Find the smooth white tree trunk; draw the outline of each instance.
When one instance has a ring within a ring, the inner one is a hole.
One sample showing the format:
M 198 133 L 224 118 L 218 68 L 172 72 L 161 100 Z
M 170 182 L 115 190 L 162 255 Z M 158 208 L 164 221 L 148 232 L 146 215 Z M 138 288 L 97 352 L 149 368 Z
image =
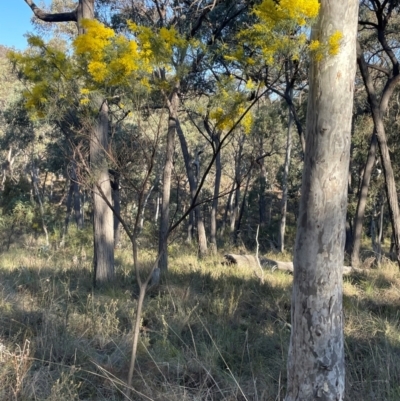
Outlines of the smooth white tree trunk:
M 353 96 L 356 66 L 356 46 L 357 24 L 359 0 L 322 0 L 318 20 L 312 30 L 312 39 L 325 44 L 334 32 L 339 31 L 343 34 L 339 54 L 326 56 L 322 61 L 311 59 L 310 82 L 307 116 L 306 145 L 299 214 L 294 257 L 294 280 L 292 298 L 292 328 L 288 359 L 288 381 L 285 401 L 340 401 L 344 399 L 345 374 L 342 299 L 342 275 L 344 254 L 348 175 L 350 152 Z

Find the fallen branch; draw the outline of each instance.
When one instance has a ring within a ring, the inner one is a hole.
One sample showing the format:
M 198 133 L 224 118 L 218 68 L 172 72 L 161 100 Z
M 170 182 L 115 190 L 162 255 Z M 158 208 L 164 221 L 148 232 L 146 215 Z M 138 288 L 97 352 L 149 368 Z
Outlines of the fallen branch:
M 227 264 L 235 264 L 239 266 L 245 266 L 250 267 L 255 269 L 259 269 L 258 259 L 256 256 L 250 255 L 225 254 L 224 257 Z M 286 271 L 292 273 L 293 273 L 293 262 L 289 262 L 279 261 L 263 257 L 259 259 L 259 263 L 264 267 L 270 267 L 273 271 L 276 270 Z M 356 272 L 361 273 L 366 271 L 363 269 L 354 268 L 350 266 L 343 266 L 343 275 L 347 275 Z

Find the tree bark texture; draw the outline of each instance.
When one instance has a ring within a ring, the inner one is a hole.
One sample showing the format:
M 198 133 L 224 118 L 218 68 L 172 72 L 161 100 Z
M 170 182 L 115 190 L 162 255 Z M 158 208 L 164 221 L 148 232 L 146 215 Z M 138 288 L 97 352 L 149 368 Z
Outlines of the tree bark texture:
M 353 246 L 351 256 L 351 265 L 354 267 L 358 267 L 360 263 L 359 255 L 360 251 L 361 240 L 363 223 L 367 201 L 367 197 L 372 173 L 376 158 L 377 144 L 377 140 L 375 131 L 372 136 L 369 150 L 366 163 L 363 174 L 361 186 L 359 193 L 355 219 L 354 218 L 354 223 Z
M 103 198 L 103 196 L 107 199 L 108 203 L 112 205 L 112 194 L 107 162 L 108 138 L 108 106 L 106 101 L 101 101 L 97 123 L 92 129 L 90 137 L 90 150 L 91 176 L 93 181 L 93 212 L 94 234 L 94 261 L 95 283 L 111 281 L 114 277 L 114 226 L 113 213 L 111 209 Z
M 312 57 L 309 79 L 310 84 L 307 115 L 306 143 L 299 215 L 294 254 L 294 278 L 292 296 L 292 327 L 288 359 L 288 377 L 285 401 L 342 401 L 344 397 L 345 375 L 342 300 L 342 280 L 344 253 L 345 229 L 350 151 L 353 96 L 356 67 L 356 47 L 358 0 L 349 0 L 344 4 L 335 0 L 321 0 L 319 17 L 312 31 L 311 38 L 325 44 L 334 32 L 340 31 L 343 35 L 339 52 L 336 56 L 326 55 L 321 62 Z

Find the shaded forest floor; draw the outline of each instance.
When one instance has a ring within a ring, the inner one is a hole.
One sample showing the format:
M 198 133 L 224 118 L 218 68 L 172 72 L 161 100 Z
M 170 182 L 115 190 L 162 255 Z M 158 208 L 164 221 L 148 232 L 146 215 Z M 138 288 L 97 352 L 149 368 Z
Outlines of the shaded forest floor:
M 141 325 L 141 339 L 135 375 L 133 400 L 181 401 L 192 400 L 247 400 L 257 401 L 282 400 L 285 392 L 286 361 L 290 331 L 290 305 L 291 275 L 265 269 L 263 285 L 252 269 L 221 265 L 222 255 L 199 261 L 189 248 L 172 245 L 170 260 L 170 271 L 162 285 L 148 293 Z M 91 255 L 76 244 L 62 250 L 50 251 L 34 248 L 12 249 L 0 256 L 0 400 L 45 400 L 49 401 L 96 400 L 121 400 L 128 371 L 137 292 L 129 250 L 116 250 L 116 280 L 113 286 L 92 290 Z M 400 400 L 400 275 L 396 265 L 387 261 L 380 269 L 371 269 L 364 275 L 345 277 L 344 302 L 346 344 L 346 399 L 353 401 Z M 154 261 L 154 254 L 142 252 L 142 269 L 149 269 Z

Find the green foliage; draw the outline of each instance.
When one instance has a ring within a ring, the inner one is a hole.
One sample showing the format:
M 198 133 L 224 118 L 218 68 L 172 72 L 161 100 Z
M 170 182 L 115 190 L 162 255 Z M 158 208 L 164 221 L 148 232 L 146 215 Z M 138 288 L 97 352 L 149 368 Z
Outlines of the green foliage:
M 8 178 L 6 180 L 4 185 L 4 189 L 1 193 L 0 200 L 0 207 L 2 208 L 3 214 L 15 214 L 16 218 L 20 217 L 25 214 L 30 215 L 27 211 L 28 209 L 32 209 L 32 205 L 30 204 L 31 196 L 31 185 L 27 178 L 23 175 L 20 175 L 18 181 L 16 182 Z M 27 213 L 23 213 L 25 209 Z

